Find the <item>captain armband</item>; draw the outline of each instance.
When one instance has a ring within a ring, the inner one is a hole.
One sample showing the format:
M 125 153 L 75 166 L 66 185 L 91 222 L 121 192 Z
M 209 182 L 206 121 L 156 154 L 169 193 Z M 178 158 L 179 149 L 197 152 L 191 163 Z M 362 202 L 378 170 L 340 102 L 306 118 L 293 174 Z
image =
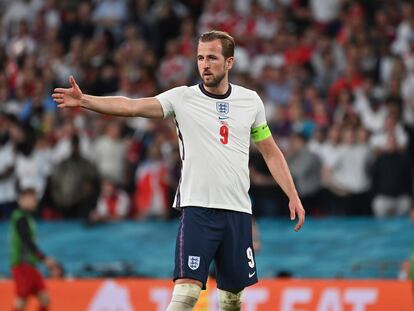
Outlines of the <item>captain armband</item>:
M 271 133 L 269 128 L 267 124 L 265 124 L 251 129 L 251 139 L 255 142 L 259 142 L 271 136 Z

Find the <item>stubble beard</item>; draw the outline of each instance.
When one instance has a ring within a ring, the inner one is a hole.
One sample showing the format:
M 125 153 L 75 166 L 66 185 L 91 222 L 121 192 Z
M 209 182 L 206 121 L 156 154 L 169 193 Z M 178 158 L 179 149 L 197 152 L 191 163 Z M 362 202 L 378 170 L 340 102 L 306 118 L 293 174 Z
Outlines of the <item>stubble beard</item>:
M 207 81 L 205 77 L 203 77 L 203 81 L 205 86 L 212 88 L 218 87 L 223 79 L 224 79 L 225 75 L 225 73 L 222 74 L 217 76 L 210 76 L 212 79 L 208 81 Z

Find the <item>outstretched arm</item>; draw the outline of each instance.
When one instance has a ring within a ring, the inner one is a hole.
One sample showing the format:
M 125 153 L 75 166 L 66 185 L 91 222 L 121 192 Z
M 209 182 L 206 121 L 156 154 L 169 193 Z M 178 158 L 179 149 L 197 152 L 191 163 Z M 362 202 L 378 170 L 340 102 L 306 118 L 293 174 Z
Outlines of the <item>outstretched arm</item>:
M 71 108 L 80 107 L 97 112 L 110 115 L 132 117 L 136 116 L 150 118 L 163 118 L 164 114 L 160 102 L 154 97 L 150 97 L 138 99 L 133 99 L 121 96 L 95 96 L 83 94 L 72 75 L 69 79 L 72 88 L 56 88 L 52 96 L 54 100 L 60 108 Z
M 16 223 L 17 231 L 24 246 L 32 252 L 37 258 L 38 259 L 42 261 L 46 259 L 46 256 L 39 249 L 33 240 L 31 236 L 29 225 L 27 220 L 26 217 L 20 217 Z
M 267 138 L 256 143 L 258 149 L 261 153 L 273 177 L 289 198 L 289 208 L 291 221 L 298 217 L 298 221 L 295 227 L 295 231 L 298 231 L 303 225 L 305 218 L 305 211 L 303 207 L 294 184 L 291 174 L 286 161 L 281 151 L 275 142 L 272 136 Z

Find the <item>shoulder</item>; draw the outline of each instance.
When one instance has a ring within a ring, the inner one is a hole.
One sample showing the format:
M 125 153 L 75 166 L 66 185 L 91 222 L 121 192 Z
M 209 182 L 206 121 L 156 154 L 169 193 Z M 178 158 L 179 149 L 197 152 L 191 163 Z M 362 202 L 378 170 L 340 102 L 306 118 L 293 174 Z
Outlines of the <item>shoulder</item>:
M 191 87 L 184 85 L 182 86 L 180 86 L 172 88 L 171 90 L 177 91 L 184 92 L 188 91 Z
M 11 215 L 11 219 L 13 220 L 17 220 L 17 219 L 22 217 L 23 215 L 20 209 L 17 209 L 13 211 Z
M 11 215 L 11 220 L 14 226 L 18 227 L 19 228 L 26 227 L 29 223 L 29 219 L 27 215 L 18 209 Z
M 186 86 L 178 86 L 165 91 L 156 96 L 156 98 L 161 99 L 177 99 L 182 98 L 188 94 L 192 89 L 192 87 Z
M 232 90 L 232 95 L 237 96 L 235 97 L 240 97 L 256 99 L 260 99 L 260 98 L 256 91 L 249 89 L 239 85 L 233 84 L 231 84 Z
M 192 86 L 188 86 L 184 85 L 182 86 L 178 86 L 170 89 L 165 92 L 171 92 L 180 93 L 187 92 L 192 88 L 194 87 Z

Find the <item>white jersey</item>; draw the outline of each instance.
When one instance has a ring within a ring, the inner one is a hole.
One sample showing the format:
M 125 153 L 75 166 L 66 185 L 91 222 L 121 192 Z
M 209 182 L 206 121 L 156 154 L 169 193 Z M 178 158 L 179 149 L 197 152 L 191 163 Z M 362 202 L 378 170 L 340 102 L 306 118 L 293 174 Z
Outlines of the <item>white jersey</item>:
M 182 162 L 182 173 L 173 206 L 177 208 L 188 206 L 194 206 L 232 210 L 251 214 L 251 204 L 248 194 L 250 183 L 248 165 L 251 128 L 266 124 L 266 120 L 263 103 L 257 93 L 237 85 L 230 85 L 228 92 L 223 95 L 210 94 L 201 84 L 189 87 L 183 86 L 171 89 L 155 97 L 160 101 L 164 113 L 164 117 L 173 116 L 176 122 Z

